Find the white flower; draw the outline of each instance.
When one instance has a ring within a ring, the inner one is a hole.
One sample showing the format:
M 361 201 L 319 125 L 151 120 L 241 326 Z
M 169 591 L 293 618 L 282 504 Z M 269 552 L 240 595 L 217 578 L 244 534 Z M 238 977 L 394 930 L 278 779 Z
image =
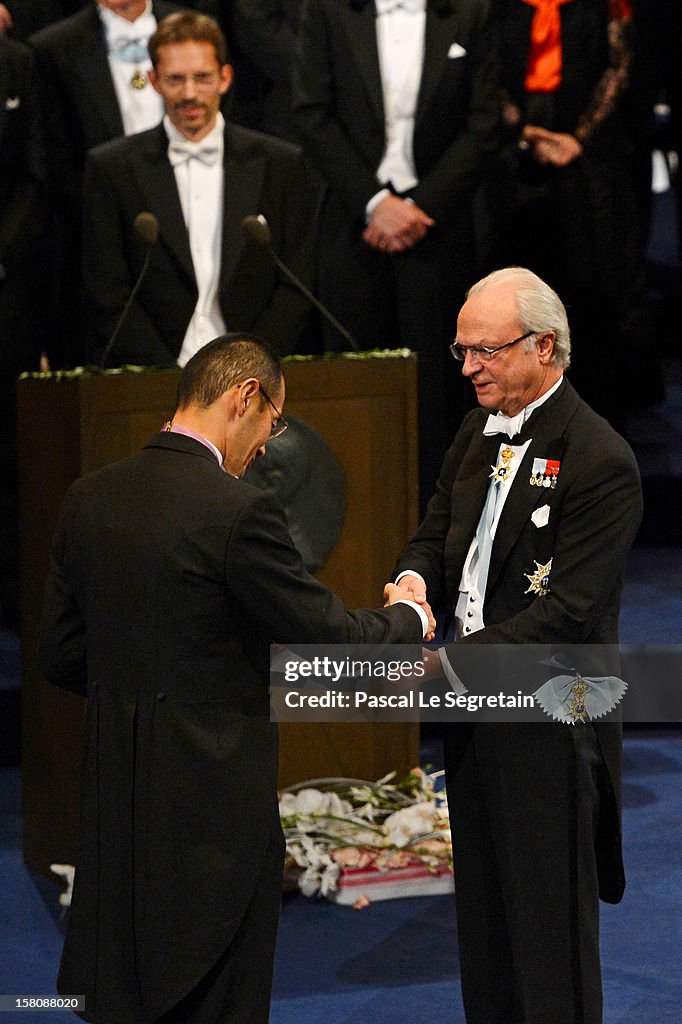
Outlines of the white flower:
M 340 866 L 334 863 L 329 857 L 325 857 L 326 863 L 308 867 L 300 877 L 298 884 L 304 895 L 309 896 L 319 895 L 325 897 L 337 888 L 337 882 L 340 871 Z
M 339 876 L 344 869 L 372 864 L 380 871 L 390 871 L 405 864 L 419 862 L 436 871 L 444 861 L 449 861 L 450 839 L 446 794 L 444 790 L 434 793 L 435 786 L 443 772 L 427 774 L 421 769 L 415 769 L 402 781 L 393 785 L 394 772 L 375 783 L 353 780 L 319 780 L 294 792 L 283 792 L 280 797 L 280 813 L 286 837 L 288 857 L 298 867 L 298 886 L 306 896 L 326 896 L 337 888 Z M 314 784 L 334 783 L 332 790 L 316 789 Z
M 341 800 L 335 792 L 323 792 L 310 788 L 300 790 L 296 793 L 285 793 L 279 798 L 280 816 L 287 817 L 298 815 L 325 815 L 346 816 L 352 812 L 352 805 L 347 801 Z
M 413 837 L 430 833 L 434 827 L 434 821 L 437 815 L 435 801 L 428 801 L 415 804 L 397 811 L 388 817 L 384 823 L 388 843 L 400 847 L 405 846 Z
M 336 888 L 340 868 L 324 850 L 318 846 L 308 836 L 301 836 L 300 845 L 296 859 L 298 864 L 305 867 L 303 874 L 299 877 L 298 884 L 305 896 L 312 896 L 318 893 L 323 897 Z

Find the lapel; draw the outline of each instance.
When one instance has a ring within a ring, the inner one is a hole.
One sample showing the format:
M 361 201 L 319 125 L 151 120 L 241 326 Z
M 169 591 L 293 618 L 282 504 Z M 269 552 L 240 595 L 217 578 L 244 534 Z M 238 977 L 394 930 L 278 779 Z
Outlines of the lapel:
M 192 281 L 196 281 L 191 254 L 189 240 L 173 170 L 167 156 L 168 140 L 162 123 L 155 128 L 140 135 L 130 137 L 138 146 L 131 156 L 131 165 L 144 200 L 143 209 L 148 210 L 157 217 L 160 227 L 160 238 L 175 257 L 182 269 Z
M 423 65 L 415 118 L 415 123 L 419 122 L 429 104 L 446 66 L 448 50 L 456 39 L 455 30 L 458 21 L 455 12 L 448 6 L 435 4 L 432 0 L 427 0 L 425 28 Z
M 0 38 L 0 144 L 1 146 L 5 127 L 6 111 L 6 102 L 9 97 L 9 71 L 7 47 Z
M 98 114 L 110 137 L 114 138 L 123 134 L 123 125 L 114 85 L 109 66 L 104 29 L 95 4 L 91 6 L 83 12 L 84 17 L 83 32 L 78 59 L 73 62 L 74 74 L 80 78 L 83 92 Z
M 349 53 L 355 54 L 358 73 L 364 84 L 376 117 L 383 123 L 385 117 L 384 112 L 383 97 L 376 30 L 376 12 L 374 2 L 370 0 L 362 5 L 342 0 L 339 5 L 339 16 L 348 39 Z
M 553 490 L 531 486 L 529 481 L 534 458 L 561 460 L 565 447 L 565 431 L 578 403 L 578 396 L 569 383 L 565 380 L 558 392 L 537 410 L 529 422 L 529 429 L 532 439 L 514 479 L 499 522 L 492 551 L 487 587 L 487 596 L 493 592 L 503 566 L 523 530 L 527 525 L 534 509 L 543 505 L 552 503 Z
M 238 265 L 245 245 L 249 244 L 240 226 L 245 216 L 261 213 L 261 198 L 263 194 L 267 155 L 261 148 L 254 146 L 251 141 L 246 141 L 238 129 L 226 122 L 224 136 L 223 224 L 222 228 L 220 290 L 227 289 Z

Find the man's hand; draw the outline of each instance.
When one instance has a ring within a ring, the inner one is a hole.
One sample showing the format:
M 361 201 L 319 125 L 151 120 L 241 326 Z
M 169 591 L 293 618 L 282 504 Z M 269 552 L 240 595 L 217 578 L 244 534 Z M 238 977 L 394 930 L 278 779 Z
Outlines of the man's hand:
M 388 587 L 392 588 L 396 587 L 402 591 L 401 598 L 406 598 L 414 601 L 419 604 L 426 604 L 426 586 L 423 580 L 419 577 L 407 573 L 402 576 L 397 584 L 387 584 L 384 591 L 384 597 L 388 599 Z
M 424 238 L 429 228 L 436 222 L 415 204 L 394 195 L 388 195 L 376 205 L 363 234 L 363 240 L 372 247 L 390 253 L 405 251 L 411 248 Z
M 426 600 L 424 582 L 414 577 L 403 577 L 398 585 L 390 583 L 386 584 L 384 590 L 385 606 L 389 606 L 401 600 L 411 600 L 420 605 L 426 613 L 428 620 L 428 629 L 423 638 L 426 642 L 432 640 L 435 634 L 436 621 L 431 608 Z M 419 586 L 421 596 L 417 598 L 414 591 L 403 585 L 408 578 Z
M 0 2 L 0 36 L 10 31 L 13 27 L 13 20 L 10 12 L 4 4 Z
M 537 126 L 526 125 L 523 132 L 523 139 L 531 146 L 534 159 L 540 164 L 561 167 L 567 166 L 583 154 L 583 147 L 576 137 L 568 133 L 553 132 Z

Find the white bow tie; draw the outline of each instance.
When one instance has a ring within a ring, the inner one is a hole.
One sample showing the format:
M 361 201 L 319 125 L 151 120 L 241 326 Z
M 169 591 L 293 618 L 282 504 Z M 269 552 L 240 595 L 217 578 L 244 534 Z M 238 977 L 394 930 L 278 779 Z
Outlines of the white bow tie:
M 392 13 L 397 10 L 403 10 L 407 13 L 413 14 L 422 12 L 425 8 L 425 0 L 375 0 L 377 15 L 387 14 Z
M 168 149 L 168 155 L 171 166 L 175 167 L 195 157 L 207 166 L 211 166 L 217 163 L 220 155 L 220 150 L 217 145 L 209 143 L 193 143 L 189 141 L 171 140 Z
M 512 417 L 499 413 L 489 415 L 482 433 L 486 436 L 493 436 L 500 433 L 505 434 L 512 438 L 521 432 L 524 422 L 524 410 Z
M 109 53 L 117 60 L 125 63 L 134 64 L 139 64 L 148 60 L 148 51 L 145 39 L 141 37 L 131 38 L 120 36 L 112 41 Z

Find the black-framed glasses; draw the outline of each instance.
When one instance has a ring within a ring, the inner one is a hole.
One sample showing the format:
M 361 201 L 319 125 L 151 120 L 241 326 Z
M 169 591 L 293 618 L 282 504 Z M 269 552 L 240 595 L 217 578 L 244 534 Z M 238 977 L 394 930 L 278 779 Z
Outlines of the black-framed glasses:
M 288 423 L 281 411 L 276 406 L 267 393 L 261 382 L 259 382 L 260 391 L 267 402 L 277 415 L 277 420 L 272 424 L 269 437 L 272 439 L 281 436 L 288 427 Z
M 505 344 L 494 348 L 482 346 L 464 346 L 454 341 L 449 347 L 451 353 L 456 360 L 464 363 L 467 353 L 481 362 L 490 362 L 496 354 L 540 332 L 532 330 Z

